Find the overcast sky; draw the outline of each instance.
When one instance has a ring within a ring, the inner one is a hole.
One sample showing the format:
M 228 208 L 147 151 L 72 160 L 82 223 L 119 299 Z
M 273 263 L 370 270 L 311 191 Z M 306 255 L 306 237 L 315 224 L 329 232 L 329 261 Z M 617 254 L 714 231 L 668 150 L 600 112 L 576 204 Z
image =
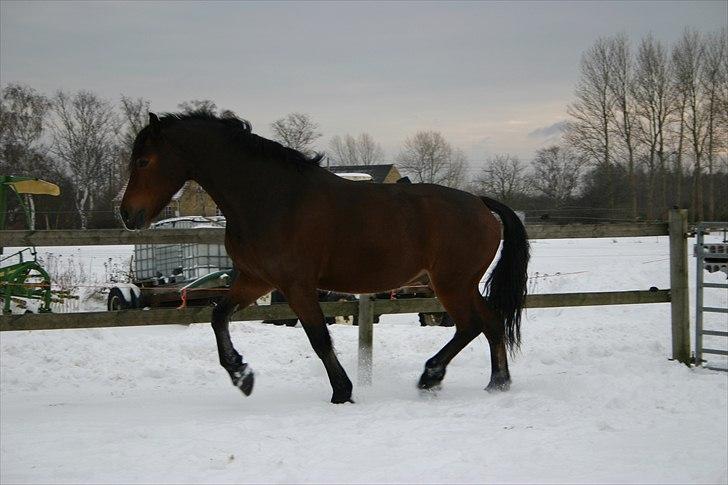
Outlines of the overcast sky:
M 324 150 L 333 134 L 369 132 L 385 149 L 388 160 L 393 159 L 404 139 L 421 129 L 438 130 L 469 156 L 475 168 L 490 154 L 509 151 L 528 160 L 554 130 L 548 128 L 565 119 L 565 107 L 572 97 L 580 56 L 598 37 L 623 32 L 635 41 L 650 32 L 668 44 L 677 39 L 685 27 L 712 32 L 728 24 L 728 1 L 612 2 L 401 2 L 397 3 L 355 2 L 220 2 L 14 2 L 0 1 L 0 83 L 21 82 L 50 95 L 59 88 L 70 90 L 88 89 L 115 101 L 122 94 L 151 99 L 152 111 L 174 111 L 179 101 L 207 98 L 251 121 L 256 132 L 268 137 L 270 122 L 294 110 L 310 114 L 325 134 L 318 146 Z

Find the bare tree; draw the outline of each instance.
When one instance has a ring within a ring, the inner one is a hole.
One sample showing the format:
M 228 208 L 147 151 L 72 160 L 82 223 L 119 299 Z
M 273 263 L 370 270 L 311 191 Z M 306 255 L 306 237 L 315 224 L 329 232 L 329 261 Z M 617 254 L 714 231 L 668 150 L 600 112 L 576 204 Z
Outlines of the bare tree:
M 18 84 L 8 84 L 0 94 L 0 173 L 21 175 L 37 177 L 45 176 L 54 171 L 51 160 L 46 156 L 47 148 L 41 141 L 48 112 L 51 104 L 47 98 L 30 87 Z M 35 202 L 31 194 L 25 194 L 25 198 L 29 216 L 28 225 L 31 230 L 35 229 L 35 221 L 36 217 Z
M 562 207 L 567 200 L 575 195 L 583 169 L 586 164 L 585 158 L 572 150 L 555 145 L 537 151 L 533 163 L 534 174 L 531 179 L 532 184 L 535 189 L 556 203 L 557 207 Z
M 370 165 L 379 163 L 384 160 L 384 152 L 381 146 L 375 142 L 373 138 L 367 133 L 362 133 L 356 138 L 348 134 L 342 137 L 338 135 L 332 138 L 330 142 L 331 157 L 334 162 L 340 165 Z
M 726 70 L 726 66 L 728 55 L 726 45 L 728 41 L 728 32 L 725 28 L 709 36 L 705 39 L 705 58 L 700 75 L 702 87 L 705 97 L 705 108 L 707 139 L 708 201 L 708 212 L 707 216 L 709 220 L 714 220 L 715 210 L 715 174 L 716 157 L 718 152 L 728 147 L 728 126 L 720 121 L 725 121 L 725 113 L 720 110 L 726 108 L 725 98 L 728 91 L 728 76 Z
M 184 113 L 201 112 L 203 113 L 216 114 L 218 108 L 215 102 L 211 100 L 207 99 L 197 100 L 199 99 L 192 99 L 194 100 L 185 101 L 178 104 L 178 109 Z
M 671 138 L 676 139 L 673 143 L 675 145 L 673 174 L 673 178 L 676 188 L 676 195 L 675 200 L 677 205 L 682 206 L 682 179 L 684 175 L 685 138 L 686 126 L 686 113 L 688 102 L 688 94 L 680 81 L 678 70 L 680 63 L 678 50 L 674 47 L 672 47 L 670 62 L 672 75 L 671 82 L 671 91 L 675 106 L 674 116 L 671 124 L 677 124 L 677 130 L 671 133 Z
M 432 131 L 420 131 L 413 136 L 405 140 L 403 147 L 396 158 L 399 168 L 406 174 L 413 177 L 417 183 L 432 183 L 456 187 L 461 187 L 466 183 L 465 176 L 467 161 L 465 156 L 460 150 L 454 149 L 445 139 L 441 133 Z
M 653 216 L 654 193 L 657 184 L 655 179 L 656 165 L 658 165 L 660 192 L 659 200 L 663 208 L 667 207 L 667 170 L 666 166 L 668 126 L 671 113 L 675 110 L 675 100 L 671 87 L 672 70 L 665 47 L 650 34 L 641 41 L 637 53 L 635 79 L 633 90 L 636 106 L 637 135 L 640 142 L 648 148 L 647 199 L 646 206 L 648 219 Z
M 49 100 L 31 87 L 17 84 L 7 84 L 0 93 L 0 171 L 8 174 L 12 172 L 30 176 L 40 176 L 48 169 L 47 160 L 44 156 L 47 150 L 41 141 L 50 105 Z
M 55 120 L 52 126 L 53 142 L 52 151 L 67 169 L 74 183 L 76 209 L 80 218 L 82 230 L 88 227 L 89 215 L 96 207 L 98 197 L 113 197 L 108 188 L 115 185 L 117 190 L 120 183 L 118 165 L 118 138 L 119 120 L 111 103 L 88 91 L 80 91 L 72 96 L 60 90 L 54 97 Z
M 463 151 L 458 148 L 454 148 L 450 160 L 447 171 L 446 170 L 444 185 L 450 187 L 462 189 L 467 185 L 468 181 L 467 171 L 469 166 L 467 157 Z
M 609 40 L 601 38 L 582 56 L 580 67 L 580 76 L 575 89 L 576 100 L 568 106 L 567 111 L 571 117 L 566 130 L 565 137 L 568 142 L 593 163 L 601 165 L 607 174 L 608 198 L 610 206 L 613 207 L 615 200 L 614 173 L 612 165 L 612 120 L 615 101 L 610 85 L 613 72 L 612 51 Z
M 619 35 L 609 40 L 610 59 L 612 72 L 608 80 L 610 91 L 615 103 L 615 109 L 612 113 L 615 127 L 623 147 L 626 152 L 631 212 L 632 218 L 637 219 L 637 197 L 635 167 L 635 152 L 636 148 L 635 129 L 635 105 L 633 93 L 634 89 L 632 57 L 628 38 L 624 35 Z
M 120 158 L 123 175 L 127 175 L 124 171 L 126 170 L 137 134 L 145 127 L 148 122 L 148 116 L 150 105 L 150 101 L 143 98 L 132 98 L 122 95 L 121 100 L 121 111 L 123 127 L 123 132 L 121 136 Z
M 330 154 L 329 156 L 332 162 L 338 165 L 359 165 L 356 143 L 356 139 L 352 136 L 347 134 L 343 138 L 338 135 L 334 136 L 330 141 L 329 146 Z
M 277 120 L 271 124 L 271 128 L 273 135 L 273 139 L 290 148 L 296 149 L 307 155 L 311 155 L 314 152 L 313 143 L 323 135 L 318 131 L 319 125 L 312 121 L 309 115 L 304 113 L 295 112 L 289 114 L 285 117 Z
M 363 165 L 370 165 L 379 163 L 383 161 L 385 156 L 384 151 L 380 145 L 374 141 L 373 137 L 367 133 L 361 133 L 357 140 L 357 145 L 358 161 Z
M 703 169 L 702 165 L 707 136 L 707 121 L 704 107 L 705 93 L 700 81 L 700 76 L 705 60 L 705 48 L 702 36 L 699 32 L 686 29 L 672 52 L 675 68 L 675 77 L 676 87 L 685 103 L 682 121 L 693 156 L 693 168 L 692 215 L 695 220 L 703 220 L 703 194 L 702 181 Z
M 518 157 L 507 154 L 499 154 L 486 159 L 486 165 L 474 181 L 474 185 L 478 193 L 492 196 L 507 204 L 513 204 L 517 197 L 524 195 L 528 190 L 529 184 L 525 173 L 526 167 Z

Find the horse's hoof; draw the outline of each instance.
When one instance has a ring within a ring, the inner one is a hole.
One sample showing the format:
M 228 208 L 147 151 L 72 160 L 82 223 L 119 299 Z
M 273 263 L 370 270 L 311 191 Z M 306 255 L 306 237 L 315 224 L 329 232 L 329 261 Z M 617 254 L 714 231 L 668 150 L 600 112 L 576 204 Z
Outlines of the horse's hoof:
M 489 392 L 502 392 L 510 390 L 511 380 L 505 380 L 503 381 L 491 381 L 488 385 L 485 390 Z
M 423 375 L 420 379 L 417 385 L 417 388 L 424 391 L 437 390 L 441 388 L 441 380 L 436 380 L 428 379 Z
M 418 390 L 420 397 L 428 399 L 437 397 L 442 388 L 441 384 L 437 384 L 433 386 L 428 388 L 423 388 L 418 386 Z
M 417 387 L 422 390 L 428 390 L 436 388 L 439 388 L 441 383 L 445 376 L 445 372 L 443 368 L 437 367 L 439 368 L 426 368 L 420 378 L 418 382 Z
M 333 392 L 331 400 L 331 403 L 335 404 L 350 403 L 355 403 L 351 398 L 352 392 L 352 386 L 350 385 L 342 391 L 338 392 Z
M 252 392 L 254 384 L 254 373 L 248 364 L 244 364 L 240 370 L 231 372 L 231 376 L 233 384 L 241 390 L 245 396 L 249 396 Z
M 335 392 L 332 394 L 331 403 L 336 404 L 351 403 L 355 402 L 350 398 L 352 393 L 350 389 L 343 392 Z

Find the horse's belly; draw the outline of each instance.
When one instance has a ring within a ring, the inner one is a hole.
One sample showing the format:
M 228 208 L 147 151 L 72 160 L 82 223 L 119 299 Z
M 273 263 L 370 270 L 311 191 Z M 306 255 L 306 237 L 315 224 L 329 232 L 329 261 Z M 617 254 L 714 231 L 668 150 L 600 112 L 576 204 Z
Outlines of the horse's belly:
M 406 258 L 397 259 L 373 256 L 369 258 L 357 258 L 349 257 L 337 263 L 328 265 L 323 270 L 319 279 L 319 288 L 348 293 L 373 293 L 386 291 L 404 286 L 423 273 L 422 266 L 406 260 Z

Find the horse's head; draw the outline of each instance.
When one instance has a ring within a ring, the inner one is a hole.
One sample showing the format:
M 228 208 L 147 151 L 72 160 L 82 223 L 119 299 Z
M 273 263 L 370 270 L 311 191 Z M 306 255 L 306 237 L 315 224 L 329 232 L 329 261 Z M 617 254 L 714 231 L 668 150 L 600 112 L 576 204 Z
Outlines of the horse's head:
M 149 113 L 149 125 L 139 132 L 135 140 L 130 162 L 130 175 L 120 208 L 120 214 L 127 229 L 139 229 L 148 227 L 151 222 L 169 202 L 173 196 L 189 178 L 186 165 L 178 153 L 172 146 L 162 132 L 162 124 L 155 114 Z

